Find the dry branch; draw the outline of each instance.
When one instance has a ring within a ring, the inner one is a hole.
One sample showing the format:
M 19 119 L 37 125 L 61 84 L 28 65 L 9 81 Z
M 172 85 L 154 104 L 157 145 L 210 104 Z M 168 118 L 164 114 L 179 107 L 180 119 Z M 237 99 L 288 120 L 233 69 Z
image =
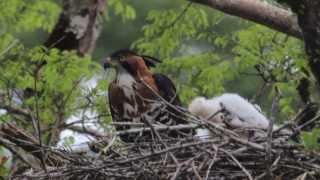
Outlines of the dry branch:
M 293 144 L 288 141 L 288 134 L 282 134 L 279 130 L 269 139 L 267 131 L 261 134 L 260 130 L 255 130 L 261 137 L 253 139 L 240 132 L 246 129 L 229 129 L 204 119 L 200 119 L 177 107 L 172 106 L 169 102 L 164 101 L 164 103 L 182 113 L 189 124 L 170 126 L 161 125 L 143 121 L 147 124 L 122 122 L 114 125 L 128 125 L 132 128 L 114 133 L 115 136 L 127 134 L 138 138 L 132 143 L 119 142 L 107 135 L 98 133 L 91 129 L 87 129 L 77 126 L 70 126 L 66 127 L 83 133 L 87 133 L 96 136 L 99 140 L 95 142 L 89 142 L 89 148 L 95 146 L 95 152 L 86 152 L 74 150 L 58 149 L 54 147 L 40 146 L 37 140 L 12 124 L 2 124 L 0 130 L 0 137 L 6 140 L 0 143 L 8 142 L 22 149 L 39 160 L 44 159 L 47 167 L 46 171 L 39 168 L 32 168 L 27 164 L 27 171 L 20 171 L 14 174 L 14 179 L 27 178 L 45 179 L 49 178 L 54 179 L 128 179 L 132 178 L 139 179 L 184 179 L 188 178 L 195 179 L 255 179 L 264 178 L 268 175 L 273 177 L 282 176 L 284 180 L 297 178 L 303 174 L 307 177 L 320 178 L 320 155 L 305 151 L 298 145 Z M 189 134 L 183 134 L 181 130 L 200 128 L 207 128 L 211 133 L 209 137 L 195 137 Z M 171 137 L 167 134 L 173 130 L 182 135 L 178 137 Z M 45 152 L 45 157 L 41 156 L 40 152 Z M 311 118 L 307 124 L 315 120 Z M 296 128 L 296 132 L 302 129 Z M 265 167 L 269 168 L 267 173 Z
M 254 22 L 260 24 L 264 25 L 270 28 L 284 33 L 297 38 L 302 39 L 302 33 L 300 29 L 298 24 L 297 19 L 290 11 L 274 6 L 262 1 L 258 0 L 188 0 L 190 1 L 208 6 L 215 9 L 219 10 L 225 13 L 246 19 Z
M 262 140 L 252 141 L 245 137 L 239 136 L 233 131 L 199 119 L 193 119 L 199 124 L 170 126 L 170 127 L 154 124 L 154 129 L 142 127 L 116 133 L 118 135 L 122 133 L 131 133 L 135 134 L 140 131 L 156 131 L 160 137 L 146 141 L 138 141 L 134 143 L 123 143 L 105 140 L 106 147 L 102 147 L 102 151 L 95 155 L 91 155 L 81 154 L 70 151 L 47 147 L 43 149 L 50 157 L 59 157 L 63 163 L 51 164 L 47 166 L 47 172 L 40 169 L 15 174 L 16 179 L 23 177 L 42 179 L 46 179 L 49 177 L 53 179 L 104 179 L 108 178 L 121 179 L 135 178 L 140 179 L 184 179 L 188 177 L 194 179 L 255 179 L 264 178 L 266 175 L 265 167 L 268 162 L 265 157 L 270 155 L 272 163 L 270 170 L 274 176 L 282 175 L 283 179 L 293 179 L 303 174 L 307 177 L 320 178 L 320 156 L 312 153 L 303 151 L 300 147 L 283 140 L 283 137 L 275 135 L 272 140 L 272 151 L 267 152 L 266 147 L 268 139 L 267 137 Z M 211 130 L 212 136 L 205 138 L 196 138 L 191 136 L 187 136 L 180 138 L 171 138 L 167 136 L 168 128 L 172 131 L 184 129 L 188 128 L 192 129 L 199 126 L 205 127 Z M 171 154 L 176 160 L 168 158 Z

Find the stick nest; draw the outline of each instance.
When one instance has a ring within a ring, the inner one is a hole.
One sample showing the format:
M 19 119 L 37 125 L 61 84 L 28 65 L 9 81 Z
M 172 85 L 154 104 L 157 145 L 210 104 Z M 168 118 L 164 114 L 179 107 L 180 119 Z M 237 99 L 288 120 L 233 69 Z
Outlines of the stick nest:
M 290 134 L 282 133 L 274 130 L 272 136 L 266 132 L 259 132 L 259 136 L 253 138 L 240 132 L 236 129 L 232 130 L 218 125 L 208 121 L 197 119 L 192 124 L 171 126 L 161 126 L 152 124 L 148 127 L 143 127 L 120 132 L 111 138 L 103 138 L 89 145 L 97 153 L 82 153 L 54 148 L 34 146 L 39 147 L 39 151 L 43 152 L 45 156 L 45 168 L 29 168 L 22 172 L 16 173 L 14 177 L 16 179 L 123 179 L 210 179 L 214 180 L 229 179 L 276 179 L 281 180 L 288 179 L 320 179 L 320 156 L 314 152 L 307 152 L 298 145 L 290 140 Z M 177 138 L 171 138 L 167 136 L 169 131 L 182 131 L 188 129 L 194 129 L 200 127 L 210 130 L 210 136 L 201 138 L 187 135 L 183 135 Z M 132 143 L 124 143 L 119 141 L 116 136 L 126 134 L 134 134 L 138 137 L 141 132 L 146 132 L 152 135 L 150 139 L 138 140 Z

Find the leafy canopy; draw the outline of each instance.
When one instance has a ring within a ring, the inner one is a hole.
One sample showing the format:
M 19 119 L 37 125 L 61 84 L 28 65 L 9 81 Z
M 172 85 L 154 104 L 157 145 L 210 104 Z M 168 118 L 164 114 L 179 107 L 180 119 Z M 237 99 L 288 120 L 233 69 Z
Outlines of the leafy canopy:
M 244 75 L 245 73 L 258 75 L 254 68 L 257 64 L 263 66 L 265 75 L 272 77 L 272 85 L 269 89 L 275 89 L 271 87 L 276 85 L 283 93 L 280 102 L 282 117 L 292 116 L 295 111 L 297 101 L 299 101 L 296 91 L 297 80 L 303 76 L 300 72 L 300 68 L 306 68 L 304 55 L 301 41 L 288 37 L 281 33 L 275 32 L 265 27 L 253 24 L 215 12 L 209 11 L 201 6 L 184 4 L 186 5 L 181 7 L 163 11 L 151 10 L 147 18 L 148 23 L 143 28 L 144 36 L 137 40 L 133 45 L 141 51 L 141 53 L 153 55 L 161 58 L 163 62 L 156 70 L 167 74 L 175 80 L 179 90 L 179 94 L 185 104 L 194 97 L 200 95 L 210 97 L 214 96 L 229 90 L 236 89 L 236 93 L 249 95 L 248 98 L 252 97 L 256 92 L 259 84 L 263 83 L 262 79 L 257 75 L 254 80 L 255 83 L 251 83 L 251 87 L 246 88 L 243 84 L 253 79 Z M 268 90 L 269 93 L 266 105 L 270 105 L 270 102 L 275 92 Z

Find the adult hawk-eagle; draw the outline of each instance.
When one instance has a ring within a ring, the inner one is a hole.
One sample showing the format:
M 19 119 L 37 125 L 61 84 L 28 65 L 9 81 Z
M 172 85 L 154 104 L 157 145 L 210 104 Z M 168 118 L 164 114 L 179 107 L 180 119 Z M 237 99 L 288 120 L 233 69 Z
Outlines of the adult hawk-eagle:
M 181 106 L 180 102 L 176 93 L 176 88 L 170 79 L 166 75 L 151 72 L 149 67 L 155 66 L 158 60 L 148 56 L 141 56 L 130 50 L 120 50 L 113 53 L 107 59 L 104 65 L 104 68 L 114 67 L 116 70 L 116 77 L 114 81 L 110 83 L 108 91 L 109 103 L 112 118 L 114 122 L 119 122 L 123 121 L 128 122 L 141 122 L 160 123 L 169 125 L 182 124 L 187 122 L 181 117 L 181 114 L 175 108 L 168 106 L 164 103 L 163 99 L 175 106 Z M 132 136 L 124 135 L 119 137 L 126 142 L 133 142 L 138 136 Z M 121 130 L 125 130 L 129 128 L 128 126 L 116 126 L 117 131 Z

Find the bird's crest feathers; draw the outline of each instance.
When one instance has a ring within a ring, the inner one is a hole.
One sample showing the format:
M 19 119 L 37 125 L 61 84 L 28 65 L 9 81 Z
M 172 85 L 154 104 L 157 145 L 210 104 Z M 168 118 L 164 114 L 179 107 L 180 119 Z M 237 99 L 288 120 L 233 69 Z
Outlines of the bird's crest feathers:
M 140 55 L 133 51 L 134 50 L 126 49 L 122 49 L 118 50 L 114 52 L 109 56 L 114 59 L 119 59 L 123 56 L 127 57 L 128 56 L 139 56 L 143 58 L 145 62 L 148 67 L 154 67 L 159 63 L 161 63 L 162 62 L 158 59 L 154 57 L 145 55 Z

